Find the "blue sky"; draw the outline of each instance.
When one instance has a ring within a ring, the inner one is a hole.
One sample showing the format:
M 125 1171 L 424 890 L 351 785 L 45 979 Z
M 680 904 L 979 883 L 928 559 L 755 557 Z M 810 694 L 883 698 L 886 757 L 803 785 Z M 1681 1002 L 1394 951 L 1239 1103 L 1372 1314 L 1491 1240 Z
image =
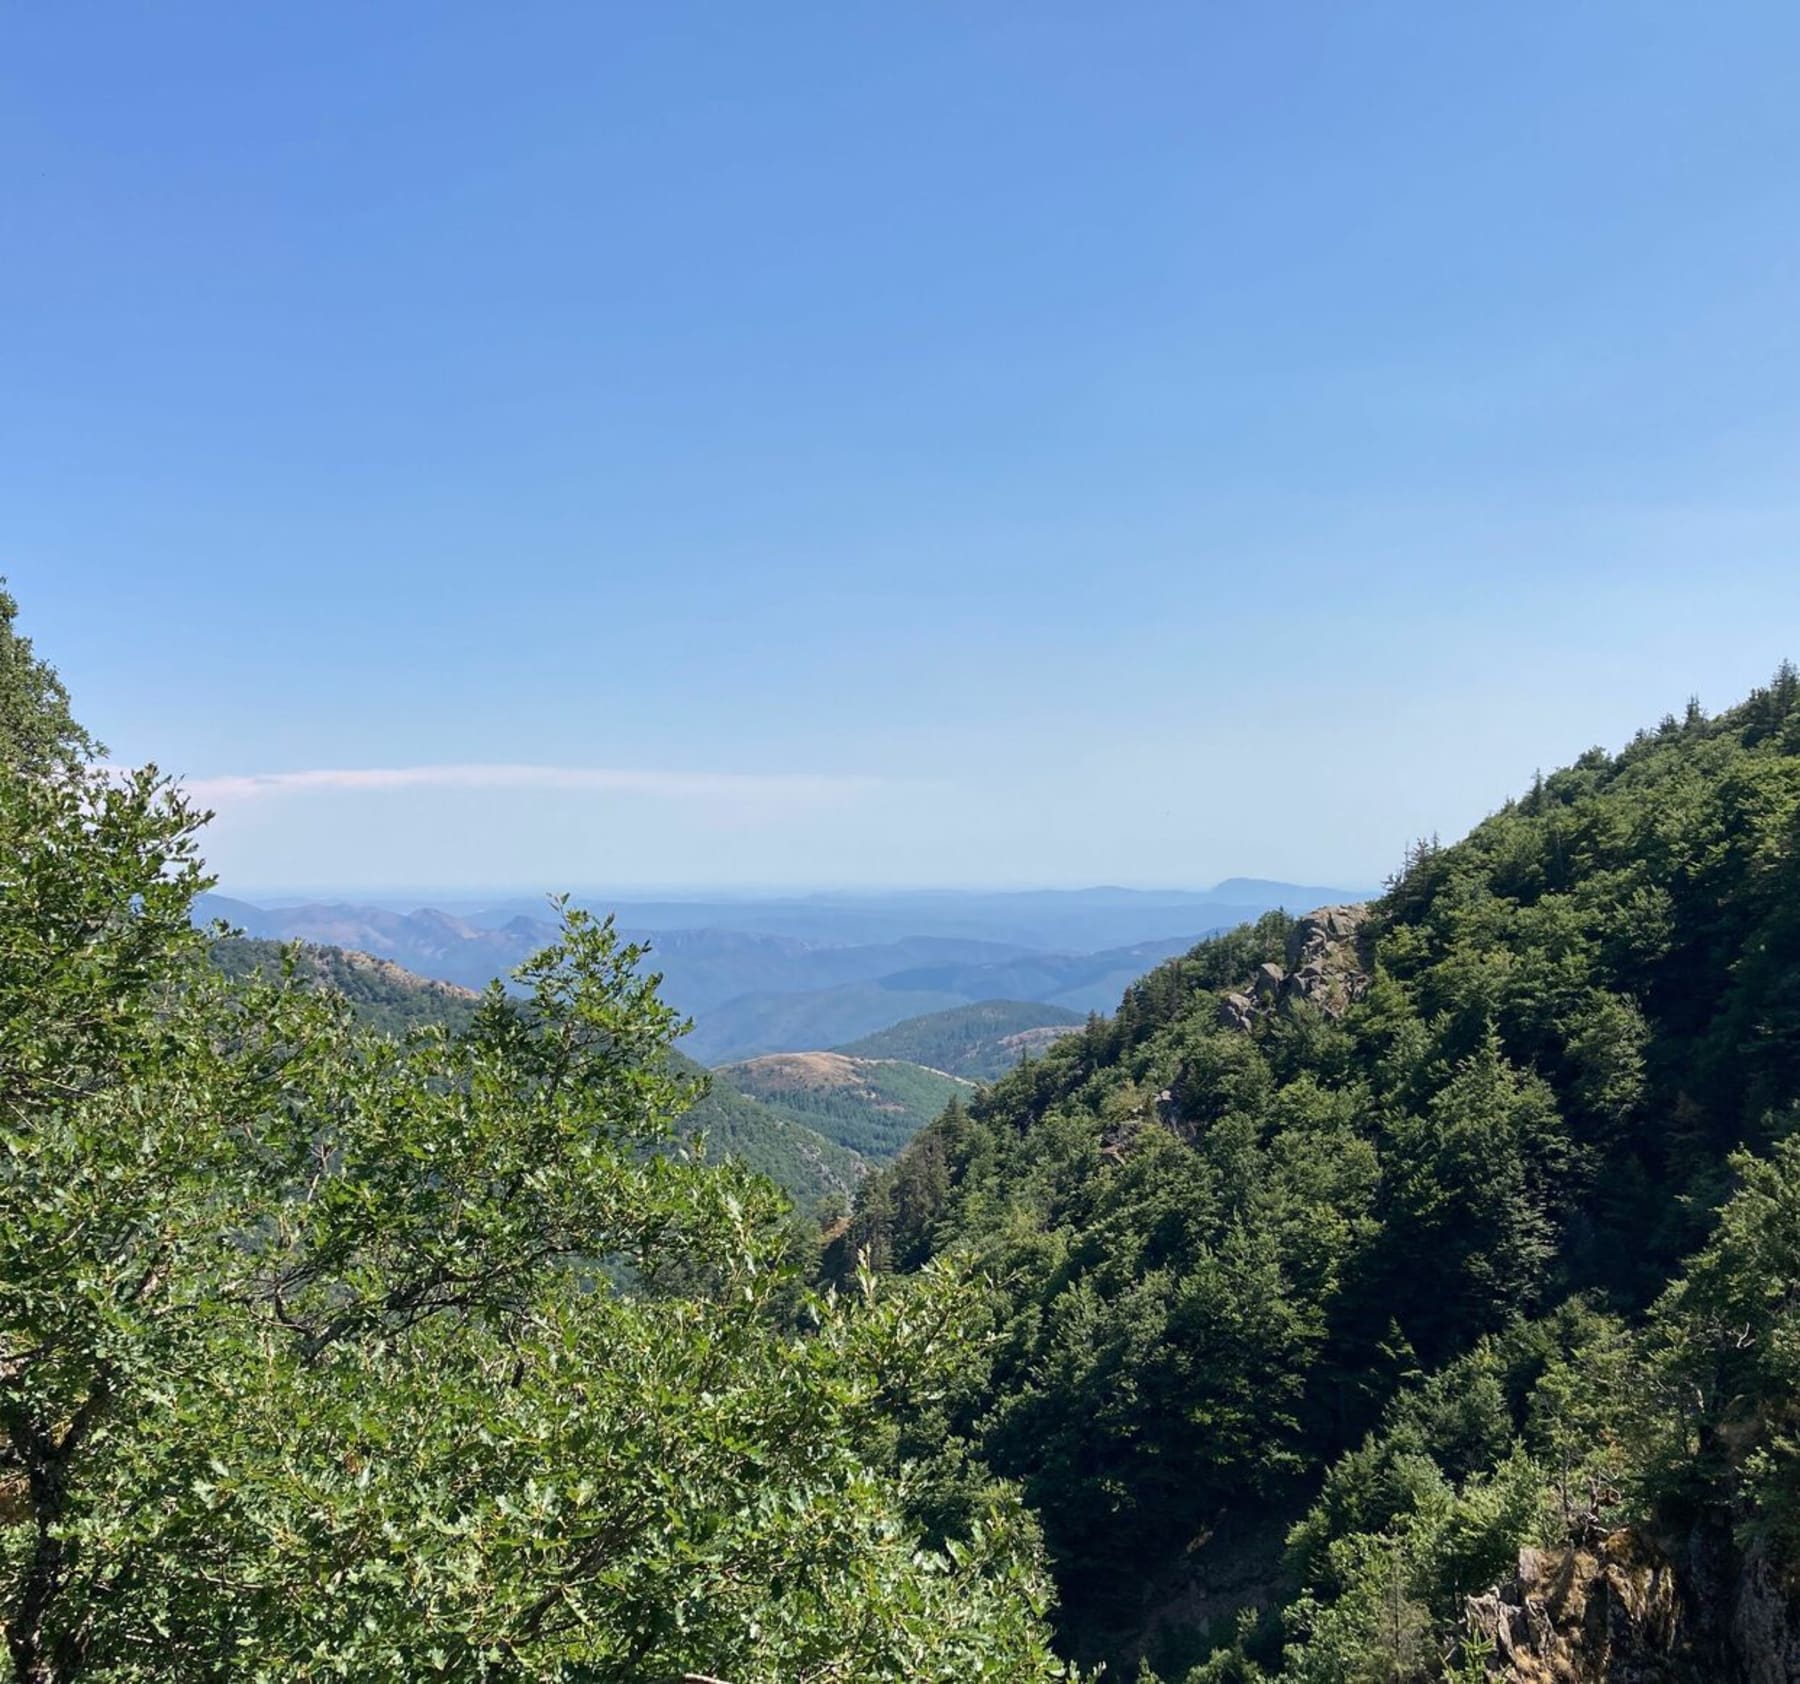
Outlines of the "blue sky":
M 1380 878 L 1412 835 L 1459 832 L 1532 774 L 1700 697 L 1723 706 L 1800 648 L 1800 10 L 1788 5 L 987 5 L 201 4 L 9 7 L 0 23 L 0 555 L 27 624 L 118 757 L 184 772 L 219 809 L 210 852 L 231 887 L 1205 883 L 1236 872 L 1358 884 Z

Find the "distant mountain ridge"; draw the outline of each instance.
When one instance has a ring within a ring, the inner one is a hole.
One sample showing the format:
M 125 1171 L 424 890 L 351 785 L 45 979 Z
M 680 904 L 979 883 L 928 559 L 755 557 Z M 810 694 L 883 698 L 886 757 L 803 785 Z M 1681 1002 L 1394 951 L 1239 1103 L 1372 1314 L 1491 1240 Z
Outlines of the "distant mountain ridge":
M 1237 877 L 1203 890 L 1100 887 L 1029 890 L 913 890 L 757 897 L 636 898 L 626 894 L 574 893 L 571 899 L 592 911 L 613 913 L 622 929 L 668 935 L 680 930 L 732 931 L 790 938 L 813 946 L 863 946 L 925 936 L 1004 942 L 1030 949 L 1071 952 L 1126 946 L 1203 926 L 1235 923 L 1279 906 L 1293 913 L 1330 903 L 1365 899 L 1373 890 Z M 501 895 L 480 899 L 422 894 L 413 897 L 324 895 L 256 900 L 256 911 L 279 914 L 301 905 L 350 903 L 396 914 L 432 905 L 472 927 L 496 929 L 519 917 L 538 923 L 548 918 L 544 896 Z
M 968 1002 L 968 995 L 949 990 L 894 989 L 881 978 L 819 990 L 751 993 L 729 1000 L 699 1019 L 685 1043 L 692 1055 L 716 1066 L 774 1053 L 803 1052 L 839 1044 L 879 1030 L 905 1018 L 957 1007 Z
M 903 991 L 945 991 L 981 998 L 1019 999 L 1057 1005 L 1076 1012 L 1114 1009 L 1125 987 L 1155 964 L 1188 950 L 1204 937 L 1197 933 L 1185 933 L 1168 938 L 1087 954 L 1030 953 L 1009 960 L 916 967 L 884 978 L 884 986 Z
M 478 990 L 507 973 L 556 936 L 556 925 L 547 919 L 534 920 L 515 915 L 497 928 L 484 928 L 430 907 L 404 914 L 377 907 L 325 902 L 270 909 L 208 893 L 198 898 L 195 912 L 240 928 L 247 936 L 278 941 L 300 941 L 365 953 L 394 962 L 421 976 Z
M 1235 878 L 1208 891 L 1159 891 L 1110 888 L 993 893 L 928 891 L 755 900 L 593 902 L 594 910 L 612 910 L 623 934 L 648 943 L 667 999 L 696 1022 L 686 1050 L 708 1065 L 771 1052 L 813 1050 L 858 1040 L 907 1019 L 998 998 L 1057 1005 L 1080 1014 L 1113 1009 L 1127 985 L 1150 967 L 1207 935 L 1281 905 L 1297 910 L 1346 897 L 1343 891 Z M 327 900 L 268 907 L 212 893 L 195 908 L 258 939 L 303 941 L 370 954 L 426 977 L 476 990 L 505 975 L 554 938 L 556 928 L 547 903 L 508 899 L 491 906 L 398 908 Z

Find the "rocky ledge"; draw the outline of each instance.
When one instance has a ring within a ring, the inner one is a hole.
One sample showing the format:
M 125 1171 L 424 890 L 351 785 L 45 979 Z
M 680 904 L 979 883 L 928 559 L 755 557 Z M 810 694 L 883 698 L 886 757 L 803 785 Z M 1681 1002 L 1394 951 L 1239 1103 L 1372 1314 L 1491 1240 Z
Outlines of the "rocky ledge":
M 1260 1012 L 1290 1009 L 1301 1000 L 1331 1018 L 1339 1017 L 1368 989 L 1369 973 L 1363 939 L 1370 909 L 1362 904 L 1321 907 L 1297 920 L 1288 936 L 1283 966 L 1268 962 L 1260 966 L 1245 990 L 1226 993 L 1221 999 L 1217 1018 L 1223 1027 L 1249 1030 Z

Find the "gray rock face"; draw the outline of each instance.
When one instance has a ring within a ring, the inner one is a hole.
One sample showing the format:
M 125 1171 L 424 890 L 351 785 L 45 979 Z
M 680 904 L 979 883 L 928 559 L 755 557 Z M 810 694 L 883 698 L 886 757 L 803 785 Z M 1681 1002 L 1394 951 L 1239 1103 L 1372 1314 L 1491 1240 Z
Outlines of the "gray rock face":
M 1728 1530 L 1697 1528 L 1690 1536 L 1670 1541 L 1670 1554 L 1629 1526 L 1562 1551 L 1522 1550 L 1514 1577 L 1465 1603 L 1465 1628 L 1493 1645 L 1487 1676 L 1498 1684 L 1791 1684 L 1800 1679 L 1800 1602 L 1758 1544 L 1742 1554 L 1732 1545 Z
M 1286 967 L 1270 962 L 1261 964 L 1245 989 L 1222 996 L 1216 1019 L 1222 1028 L 1250 1030 L 1258 1012 L 1290 1009 L 1297 1000 L 1335 1019 L 1366 992 L 1369 981 L 1361 936 L 1370 911 L 1364 905 L 1325 906 L 1297 921 L 1286 942 Z
M 1790 1684 L 1800 1677 L 1800 1605 L 1760 1546 L 1752 1546 L 1738 1575 L 1730 1628 L 1730 1645 L 1742 1667 L 1747 1684 Z
M 1217 1013 L 1218 1027 L 1247 1031 L 1252 1027 L 1255 1011 L 1255 1002 L 1249 995 L 1237 992 L 1225 994 L 1220 1000 Z
M 1290 932 L 1286 946 L 1289 975 L 1283 993 L 1284 1001 L 1301 1000 L 1335 1019 L 1366 992 L 1369 980 L 1363 948 L 1363 929 L 1369 914 L 1366 905 L 1324 907 L 1300 919 Z
M 1311 964 L 1322 964 L 1338 950 L 1355 940 L 1368 916 L 1368 908 L 1363 905 L 1341 905 L 1318 909 L 1298 920 L 1289 934 L 1286 947 L 1286 965 L 1289 972 L 1296 972 Z

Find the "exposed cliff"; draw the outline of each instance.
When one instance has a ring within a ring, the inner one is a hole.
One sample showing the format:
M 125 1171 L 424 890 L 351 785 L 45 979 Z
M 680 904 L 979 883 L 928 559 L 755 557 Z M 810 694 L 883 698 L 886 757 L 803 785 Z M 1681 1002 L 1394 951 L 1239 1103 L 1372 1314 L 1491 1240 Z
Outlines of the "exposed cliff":
M 1742 1553 L 1718 1530 L 1701 1527 L 1663 1547 L 1638 1528 L 1622 1528 L 1584 1546 L 1561 1551 L 1521 1550 L 1515 1575 L 1465 1605 L 1470 1636 L 1492 1646 L 1488 1675 L 1507 1684 L 1791 1684 L 1800 1677 L 1800 1600 L 1758 1545 Z

